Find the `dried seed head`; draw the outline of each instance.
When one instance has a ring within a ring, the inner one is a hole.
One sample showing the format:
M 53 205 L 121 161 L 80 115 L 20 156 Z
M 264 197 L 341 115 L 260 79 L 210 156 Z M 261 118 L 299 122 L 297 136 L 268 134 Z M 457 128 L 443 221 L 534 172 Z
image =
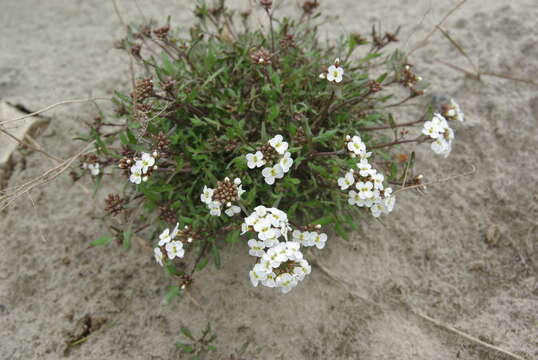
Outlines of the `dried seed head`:
M 280 157 L 280 156 L 276 150 L 269 144 L 265 144 L 257 148 L 257 151 L 261 151 L 263 155 L 263 158 L 266 162 L 269 165 L 274 163 L 277 162 Z
M 151 78 L 146 78 L 141 80 L 140 80 L 136 83 L 135 88 L 132 94 L 131 93 L 131 97 L 141 102 L 148 98 L 149 97 L 154 94 L 153 82 Z
M 168 24 L 164 26 L 153 30 L 153 33 L 158 37 L 163 39 L 166 38 L 170 29 L 170 25 Z
M 252 63 L 256 65 L 261 64 L 265 65 L 267 64 L 271 64 L 271 61 L 272 55 L 268 50 L 264 48 L 261 48 L 257 50 L 252 52 L 251 52 L 250 56 Z
M 260 0 L 260 4 L 264 9 L 268 11 L 272 6 L 272 0 Z
M 303 11 L 307 14 L 311 14 L 313 13 L 315 9 L 319 7 L 319 3 L 317 0 L 311 1 L 312 0 L 308 0 L 304 2 L 302 6 Z
M 124 204 L 125 200 L 121 198 L 118 194 L 115 194 L 109 193 L 105 201 L 106 205 L 105 211 L 110 214 L 110 215 L 115 216 L 122 212 L 124 209 Z

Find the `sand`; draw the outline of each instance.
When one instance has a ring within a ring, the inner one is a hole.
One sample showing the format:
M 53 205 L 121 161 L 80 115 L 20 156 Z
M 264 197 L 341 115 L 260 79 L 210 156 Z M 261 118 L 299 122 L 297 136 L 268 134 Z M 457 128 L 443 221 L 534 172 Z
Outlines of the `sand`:
M 285 297 L 272 290 L 251 287 L 246 273 L 251 261 L 243 243 L 224 249 L 221 271 L 211 266 L 199 274 L 189 297 L 163 305 L 162 300 L 170 280 L 139 245 L 127 252 L 120 247 L 90 248 L 89 241 L 107 233 L 89 199 L 66 175 L 33 191 L 0 215 L 0 359 L 157 359 L 188 358 L 175 348 L 183 324 L 198 335 L 209 321 L 218 336 L 215 344 L 219 350 L 207 359 L 228 359 L 247 343 L 243 359 L 510 359 L 505 355 L 431 324 L 415 314 L 421 312 L 483 341 L 506 350 L 528 360 L 538 358 L 538 192 L 537 134 L 538 87 L 488 76 L 480 82 L 442 64 L 438 60 L 469 68 L 464 58 L 437 32 L 428 44 L 412 56 L 418 72 L 431 83 L 430 91 L 455 97 L 466 112 L 466 122 L 457 128 L 454 150 L 446 160 L 435 156 L 425 147 L 418 151 L 418 169 L 429 181 L 476 169 L 475 174 L 431 187 L 422 195 L 411 190 L 400 194 L 395 211 L 381 222 L 360 220 L 360 230 L 348 241 L 332 236 L 318 260 L 334 275 L 329 277 L 316 267 L 309 279 Z M 0 99 L 34 110 L 62 100 L 111 95 L 114 89 L 128 87 L 128 58 L 112 47 L 123 32 L 109 1 L 55 0 L 2 0 L 0 15 Z M 482 69 L 537 80 L 538 68 L 537 1 L 470 0 L 443 25 L 465 48 Z M 329 38 L 345 31 L 368 31 L 372 23 L 381 22 L 385 30 L 402 24 L 401 43 L 413 48 L 454 5 L 456 1 L 380 1 L 322 1 L 325 12 L 339 17 L 323 28 Z M 66 159 L 84 145 L 73 140 L 97 114 L 91 103 L 61 106 L 47 113 L 52 123 L 38 141 L 53 154 Z M 191 23 L 192 1 L 138 1 L 146 17 L 162 20 L 168 15 L 184 27 Z M 43 173 L 53 163 L 37 153 L 17 152 L 10 187 Z M 143 20 L 133 1 L 118 0 L 125 21 Z M 89 337 L 80 345 L 67 349 L 66 343 L 87 333 Z M 413 107 L 402 118 L 413 116 Z M 244 7 L 247 1 L 231 1 Z M 291 5 L 281 11 L 295 11 Z

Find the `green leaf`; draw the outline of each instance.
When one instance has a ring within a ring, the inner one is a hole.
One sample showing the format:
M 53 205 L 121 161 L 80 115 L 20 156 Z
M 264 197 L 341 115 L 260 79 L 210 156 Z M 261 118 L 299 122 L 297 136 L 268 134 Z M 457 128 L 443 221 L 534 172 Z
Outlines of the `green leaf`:
M 216 268 L 220 268 L 221 262 L 219 250 L 213 240 L 212 245 L 212 249 L 211 249 L 214 262 Z
M 239 240 L 240 236 L 240 229 L 238 229 L 233 231 L 232 231 L 227 235 L 226 240 L 227 243 L 235 243 Z
M 194 341 L 196 341 L 190 330 L 186 327 L 185 326 L 181 326 L 180 329 L 181 333 L 188 338 Z
M 123 244 L 122 244 L 125 250 L 129 250 L 131 246 L 131 241 L 133 234 L 133 232 L 131 231 L 124 231 L 123 234 Z
M 163 303 L 166 305 L 170 304 L 172 300 L 176 297 L 180 295 L 180 288 L 177 286 L 171 286 L 165 295 L 163 299 Z
M 196 265 L 196 269 L 198 270 L 202 270 L 208 263 L 210 261 L 206 258 L 201 259 Z
M 193 353 L 194 351 L 194 347 L 188 344 L 183 344 L 178 342 L 177 344 L 176 342 L 176 346 L 180 348 L 183 353 Z
M 91 242 L 90 245 L 95 246 L 107 245 L 108 243 L 114 239 L 114 237 L 112 236 L 103 236 Z

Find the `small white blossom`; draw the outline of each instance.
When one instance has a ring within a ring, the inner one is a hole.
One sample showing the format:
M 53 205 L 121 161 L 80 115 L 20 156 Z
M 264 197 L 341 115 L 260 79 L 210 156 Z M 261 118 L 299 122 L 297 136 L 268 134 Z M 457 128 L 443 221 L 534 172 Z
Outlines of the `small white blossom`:
M 263 241 L 258 241 L 254 239 L 250 239 L 247 244 L 248 244 L 249 248 L 249 255 L 257 257 L 262 257 L 265 253 L 264 249 L 265 245 Z
M 177 236 L 178 231 L 179 227 L 179 223 L 177 223 L 171 234 L 168 228 L 163 231 L 159 236 L 159 241 L 157 245 L 162 246 L 171 241 Z
M 348 141 L 347 146 L 348 150 L 352 152 L 357 155 L 361 155 L 365 153 L 366 149 L 365 144 L 364 144 L 359 136 L 354 136 Z
M 233 205 L 229 207 L 224 211 L 227 216 L 231 217 L 241 212 L 241 208 L 240 207 L 236 205 Z
M 359 173 L 362 177 L 366 177 L 370 175 L 372 167 L 371 166 L 366 159 L 361 161 L 357 164 L 358 170 L 359 168 Z
M 293 288 L 297 285 L 297 279 L 291 275 L 287 273 L 284 273 L 276 277 L 275 283 L 276 281 L 276 286 L 281 289 L 282 293 L 288 293 Z
M 141 158 L 141 160 L 137 161 L 137 165 L 138 163 L 142 169 L 142 173 L 146 174 L 147 173 L 149 168 L 153 166 L 155 163 L 155 159 L 151 154 L 147 153 L 142 153 Z
M 350 190 L 348 194 L 348 203 L 351 205 L 358 205 L 361 201 L 362 200 L 360 196 L 359 197 L 359 193 L 353 190 Z
M 249 274 L 251 282 L 254 287 L 257 287 L 258 283 L 261 281 L 265 280 L 267 277 L 267 273 L 264 269 L 262 264 L 256 264 Z
M 265 182 L 270 185 L 274 184 L 275 180 L 275 179 L 279 179 L 283 178 L 284 174 L 284 172 L 280 164 L 277 164 L 272 167 L 267 167 L 262 170 L 262 174 L 264 177 Z
M 207 205 L 210 210 L 210 215 L 215 216 L 220 216 L 221 214 L 221 203 L 217 201 L 213 201 Z
M 184 254 L 183 243 L 180 241 L 172 241 L 168 243 L 167 242 L 166 247 L 167 255 L 169 259 L 172 259 L 176 257 L 179 258 L 183 258 Z
M 279 134 L 269 140 L 269 144 L 280 154 L 282 155 L 283 154 L 287 151 L 288 147 L 288 143 L 283 141 L 283 137 Z
M 374 204 L 373 204 L 371 208 L 370 207 L 373 216 L 375 217 L 379 217 L 384 211 L 385 210 L 384 203 L 382 202 L 378 202 Z
M 157 248 L 154 248 L 154 257 L 157 263 L 161 266 L 163 266 L 163 254 L 160 248 L 159 247 L 155 247 Z
M 312 236 L 312 240 L 315 246 L 319 249 L 323 249 L 327 240 L 327 235 L 324 233 L 320 233 L 314 232 Z
M 98 176 L 100 173 L 100 164 L 98 163 L 94 163 L 90 164 L 83 164 L 83 167 L 89 170 L 91 175 L 94 176 Z
M 285 152 L 284 156 L 280 159 L 279 164 L 281 167 L 284 173 L 287 173 L 290 169 L 293 163 L 293 159 L 291 157 L 291 153 L 289 152 Z
M 440 137 L 441 135 L 442 128 L 441 128 L 440 124 L 436 123 L 433 121 L 428 121 L 424 123 L 424 128 L 422 129 L 422 133 L 432 138 L 432 139 L 436 139 Z
M 443 138 L 437 138 L 431 145 L 431 149 L 437 154 L 442 155 L 445 157 L 447 157 L 451 151 L 451 146 L 449 142 Z
M 374 188 L 378 190 L 382 190 L 383 188 L 384 175 L 380 173 L 377 173 L 373 175 L 372 176 L 374 183 Z
M 208 204 L 210 204 L 212 201 L 213 194 L 215 189 L 209 188 L 206 186 L 205 185 L 202 193 L 200 196 L 202 202 Z
M 247 154 L 246 156 L 247 162 L 247 166 L 251 169 L 255 168 L 256 167 L 262 167 L 266 162 L 263 158 L 263 153 L 260 151 L 255 152 L 257 153 L 251 154 Z
M 372 182 L 368 181 L 366 182 L 358 182 L 356 185 L 356 189 L 359 190 L 359 197 L 362 199 L 367 199 L 373 196 L 373 191 L 372 193 L 373 186 Z
M 341 66 L 331 65 L 328 69 L 327 76 L 326 74 L 326 78 L 329 82 L 333 82 L 339 83 L 343 80 L 344 70 Z
M 338 185 L 340 186 L 341 190 L 346 190 L 354 184 L 355 180 L 354 178 L 353 171 L 349 171 L 344 177 L 338 179 Z
M 143 180 L 142 173 L 142 168 L 135 164 L 130 168 L 131 172 L 130 178 L 129 179 L 132 183 L 136 184 L 140 184 Z

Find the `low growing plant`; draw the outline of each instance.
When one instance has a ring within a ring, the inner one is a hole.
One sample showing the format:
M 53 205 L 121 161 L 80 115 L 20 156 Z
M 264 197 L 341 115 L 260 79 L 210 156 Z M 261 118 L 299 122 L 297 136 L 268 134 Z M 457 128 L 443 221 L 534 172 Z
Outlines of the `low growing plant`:
M 394 209 L 397 191 L 422 186 L 422 177 L 413 175 L 414 152 L 402 153 L 399 144 L 429 144 L 435 153 L 448 156 L 455 136 L 450 124 L 463 120 L 463 115 L 455 101 L 426 106 L 421 117 L 411 122 L 397 122 L 394 110 L 410 100 L 424 95 L 426 85 L 401 50 L 386 51 L 388 45 L 397 41 L 398 32 L 381 34 L 374 28 L 368 39 L 358 34 L 352 34 L 328 44 L 321 41 L 317 30 L 320 23 L 317 1 L 304 1 L 300 19 L 277 18 L 270 0 L 260 0 L 259 5 L 267 15 L 268 26 L 250 29 L 250 12 L 236 13 L 219 1 L 213 7 L 198 1 L 194 13 L 198 21 L 186 38 L 168 24 L 159 27 L 152 24 L 130 28 L 127 37 L 119 44 L 137 63 L 137 77 L 129 94 L 117 93 L 117 116 L 113 122 L 105 122 L 102 115 L 96 120 L 85 140 L 95 142 L 95 155 L 85 157 L 82 167 L 99 183 L 106 178 L 123 185 L 121 193 L 108 195 L 105 216 L 115 235 L 99 239 L 93 244 L 104 244 L 117 237 L 128 247 L 134 233 L 152 242 L 157 263 L 178 280 L 167 296 L 176 295 L 193 281 L 194 272 L 205 267 L 210 260 L 220 266 L 219 249 L 227 243 L 245 241 L 254 260 L 250 275 L 251 284 L 278 288 L 285 294 L 308 275 L 312 268 L 303 253 L 305 247 L 324 249 L 329 228 L 344 239 L 360 222 L 387 215 Z

